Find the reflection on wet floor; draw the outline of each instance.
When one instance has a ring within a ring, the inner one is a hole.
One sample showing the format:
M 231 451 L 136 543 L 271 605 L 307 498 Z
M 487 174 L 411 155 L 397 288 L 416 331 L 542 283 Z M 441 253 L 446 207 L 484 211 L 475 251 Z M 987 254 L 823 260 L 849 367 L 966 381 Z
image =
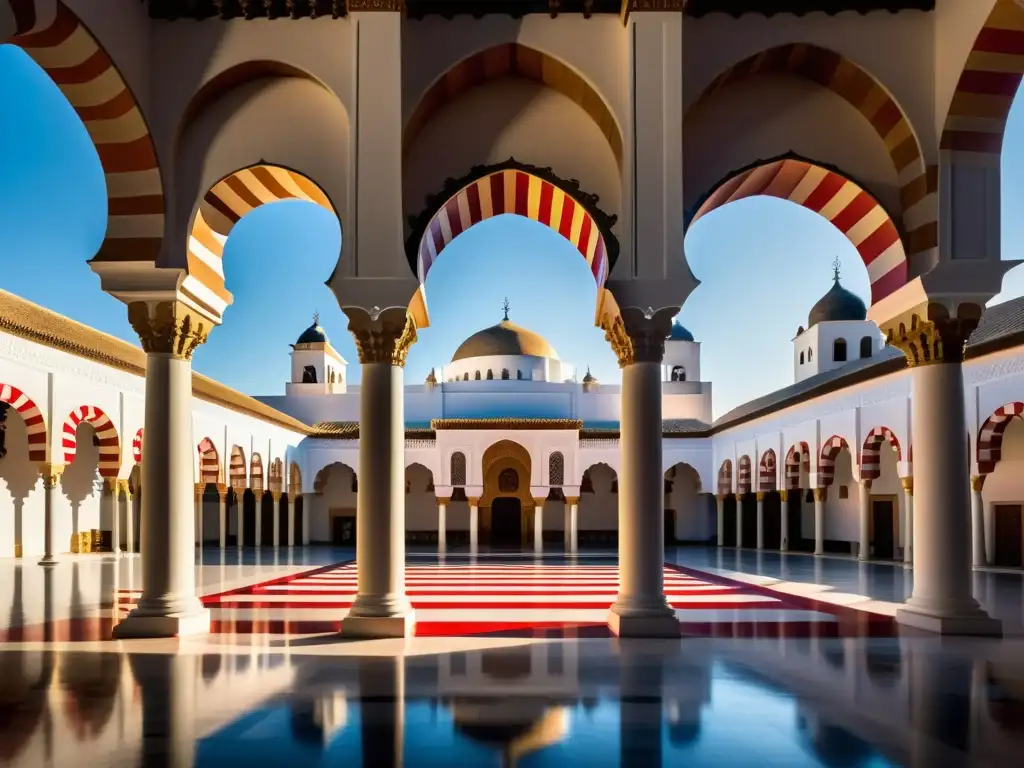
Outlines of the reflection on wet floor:
M 854 640 L 810 638 L 797 641 L 702 640 L 617 643 L 613 641 L 476 640 L 460 651 L 445 650 L 437 641 L 416 640 L 394 655 L 394 646 L 365 643 L 333 647 L 334 655 L 319 655 L 315 649 L 282 645 L 222 649 L 203 643 L 166 653 L 10 649 L 0 652 L 0 759 L 7 765 L 323 765 L 629 765 L 929 766 L 1015 764 L 1024 743 L 1024 662 L 1016 650 L 993 643 L 944 643 L 924 638 Z

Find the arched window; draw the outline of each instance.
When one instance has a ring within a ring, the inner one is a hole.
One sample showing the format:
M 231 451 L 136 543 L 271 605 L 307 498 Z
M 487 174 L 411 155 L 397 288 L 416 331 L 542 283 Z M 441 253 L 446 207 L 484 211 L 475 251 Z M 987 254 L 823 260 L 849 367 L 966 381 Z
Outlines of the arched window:
M 873 351 L 873 339 L 869 336 L 864 336 L 860 342 L 860 358 L 871 358 Z
M 564 458 L 562 452 L 553 452 L 549 458 L 549 485 L 554 486 L 561 486 L 564 482 Z
M 469 379 L 469 374 L 467 371 L 464 375 L 464 381 L 468 381 Z M 479 374 L 478 377 L 476 378 L 479 378 Z
M 847 361 L 847 345 L 845 340 L 840 338 L 835 340 L 833 344 L 833 360 L 836 362 L 843 362 Z
M 508 369 L 503 369 L 501 375 L 501 379 L 504 380 L 509 380 L 510 378 L 510 374 Z
M 521 380 L 523 379 L 523 375 L 521 370 L 517 370 L 517 380 Z
M 315 366 L 309 365 L 304 366 L 302 377 L 302 383 L 317 383 L 317 376 Z
M 474 380 L 481 380 L 481 373 L 479 370 L 475 372 Z
M 811 348 L 808 348 L 807 353 L 807 360 L 809 364 L 813 359 L 813 352 Z
M 799 357 L 799 364 L 802 365 L 804 364 L 804 353 L 805 352 L 801 351 Z
M 676 382 L 674 381 L 686 382 L 686 377 L 685 370 L 683 366 L 676 366 L 672 368 L 671 375 L 671 381 Z
M 494 376 L 493 375 L 493 371 L 490 369 L 488 369 L 486 377 L 487 380 L 493 380 Z
M 451 475 L 451 484 L 454 486 L 464 486 L 466 483 L 466 458 L 464 453 L 460 452 L 456 452 L 452 454 L 450 461 Z

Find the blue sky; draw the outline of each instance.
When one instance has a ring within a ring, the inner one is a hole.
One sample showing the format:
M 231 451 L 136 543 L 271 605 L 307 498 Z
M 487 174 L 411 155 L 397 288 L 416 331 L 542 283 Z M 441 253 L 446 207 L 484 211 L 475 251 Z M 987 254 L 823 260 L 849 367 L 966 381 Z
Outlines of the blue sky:
M 702 344 L 702 379 L 714 382 L 714 415 L 792 382 L 792 338 L 811 306 L 830 287 L 832 259 L 840 257 L 844 286 L 869 299 L 867 273 L 850 243 L 831 225 L 812 212 L 780 200 L 757 198 L 736 202 L 703 218 L 688 233 L 685 246 L 691 269 L 701 284 L 682 307 L 681 320 Z M 0 104 L 14 105 L 0 113 L 0 287 L 137 345 L 122 304 L 99 291 L 99 281 L 86 264 L 102 240 L 106 214 L 103 174 L 88 135 L 69 105 L 44 73 L 18 49 L 0 45 Z M 502 300 L 508 296 L 513 321 L 545 336 L 564 359 L 610 383 L 620 380 L 616 361 L 601 331 L 593 326 L 595 286 L 576 250 L 546 227 L 514 216 L 502 216 L 475 226 L 450 245 L 430 272 L 426 288 L 432 323 L 411 350 L 406 369 L 407 383 L 421 383 L 431 368 L 443 366 L 465 337 L 500 320 Z M 284 202 L 260 208 L 238 223 L 225 249 L 225 271 L 236 300 L 194 359 L 196 370 L 249 394 L 282 394 L 289 371 L 288 346 L 309 325 L 316 310 L 333 343 L 350 364 L 350 380 L 358 381 L 358 362 L 345 318 L 325 282 L 338 258 L 342 234 L 335 218 L 310 203 Z M 1022 210 L 1024 198 L 1024 110 L 1018 102 L 1010 116 L 1003 159 L 1003 212 Z M 1024 219 L 1003 215 L 1003 258 L 1024 259 Z M 1007 276 L 999 301 L 1024 294 L 1024 270 L 1016 269 Z

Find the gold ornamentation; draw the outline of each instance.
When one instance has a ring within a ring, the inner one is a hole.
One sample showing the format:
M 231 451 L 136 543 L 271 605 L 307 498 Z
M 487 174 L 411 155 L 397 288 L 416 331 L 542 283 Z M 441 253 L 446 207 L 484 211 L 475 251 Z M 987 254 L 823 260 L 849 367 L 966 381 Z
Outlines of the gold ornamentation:
M 367 12 L 380 11 L 401 12 L 405 10 L 405 5 L 404 0 L 347 0 L 347 9 L 349 13 L 356 12 Z
M 116 500 L 120 489 L 119 482 L 117 478 L 105 477 L 103 480 L 103 494 L 106 496 L 113 496 Z
M 902 486 L 906 492 L 912 495 L 913 493 L 913 477 L 905 477 L 901 478 L 900 477 Z
M 738 503 L 742 501 L 746 493 L 742 491 L 738 491 L 735 495 L 736 499 Z
M 565 499 L 565 503 L 570 506 L 579 504 L 579 497 L 566 496 Z
M 218 482 L 215 486 L 221 503 L 225 503 L 227 499 L 230 490 L 228 486 Z
M 815 502 L 824 502 L 827 498 L 827 487 L 813 489 L 813 494 Z
M 210 323 L 196 314 L 180 301 L 166 301 L 153 304 L 142 302 L 133 302 L 128 305 L 128 316 L 130 324 L 139 336 L 144 352 L 169 354 L 177 359 L 190 360 L 195 349 L 206 341 L 210 330 Z
M 756 498 L 758 502 L 763 502 L 767 494 L 767 492 L 763 491 L 760 491 L 756 492 Z
M 535 507 L 542 508 L 547 501 L 547 497 L 533 497 Z
M 468 497 L 468 502 L 471 507 L 479 507 L 480 497 Z
M 272 499 L 275 504 L 279 502 L 284 492 L 275 490 L 268 491 Z
M 416 327 L 412 316 L 407 309 L 394 307 L 379 311 L 375 309 L 371 312 L 358 307 L 343 308 L 350 321 L 348 328 L 355 338 L 359 359 L 362 364 L 386 363 L 399 367 L 404 367 L 409 349 L 417 339 Z
M 605 340 L 610 343 L 619 363 L 620 368 L 624 368 L 635 363 L 635 357 L 632 340 L 626 332 L 621 315 L 617 315 L 608 322 L 601 326 L 605 333 Z
M 967 340 L 977 327 L 981 316 L 981 307 L 973 304 L 964 304 L 957 308 L 957 316 L 951 316 L 945 306 L 938 304 L 929 304 L 926 309 L 927 320 L 916 312 L 910 316 L 908 325 L 905 319 L 895 323 L 887 329 L 887 343 L 901 350 L 906 357 L 910 367 L 929 364 L 946 363 L 959 364 L 963 362 Z
M 133 492 L 129 480 L 126 479 L 118 481 L 120 486 L 120 493 L 127 501 L 131 501 L 133 496 Z
M 65 469 L 65 465 L 59 464 L 52 464 L 49 463 L 41 465 L 40 472 L 45 489 L 52 490 L 56 488 L 62 474 Z
M 971 487 L 974 492 L 981 492 L 987 475 L 980 475 L 976 476 L 971 476 Z
M 650 308 L 643 310 L 633 306 L 622 309 L 618 314 L 602 316 L 601 326 L 605 333 L 605 338 L 612 345 L 621 369 L 633 364 L 646 362 L 661 363 L 664 357 L 665 341 L 670 332 L 672 319 L 679 308 L 664 308 L 657 310 Z
M 718 493 L 716 494 L 715 495 L 717 500 L 722 503 L 727 499 L 730 494 L 726 493 Z
M 780 497 L 781 501 L 786 502 L 788 501 L 789 490 L 782 490 L 778 492 Z

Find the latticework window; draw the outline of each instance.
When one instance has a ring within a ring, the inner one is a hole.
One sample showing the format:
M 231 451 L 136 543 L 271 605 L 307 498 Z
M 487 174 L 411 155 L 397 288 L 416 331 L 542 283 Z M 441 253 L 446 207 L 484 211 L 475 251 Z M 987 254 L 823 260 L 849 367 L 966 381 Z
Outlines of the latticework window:
M 564 458 L 562 452 L 553 452 L 549 458 L 549 485 L 554 486 L 561 486 L 564 482 Z
M 463 452 L 454 452 L 451 457 L 451 484 L 454 486 L 462 486 L 466 485 L 466 458 Z

